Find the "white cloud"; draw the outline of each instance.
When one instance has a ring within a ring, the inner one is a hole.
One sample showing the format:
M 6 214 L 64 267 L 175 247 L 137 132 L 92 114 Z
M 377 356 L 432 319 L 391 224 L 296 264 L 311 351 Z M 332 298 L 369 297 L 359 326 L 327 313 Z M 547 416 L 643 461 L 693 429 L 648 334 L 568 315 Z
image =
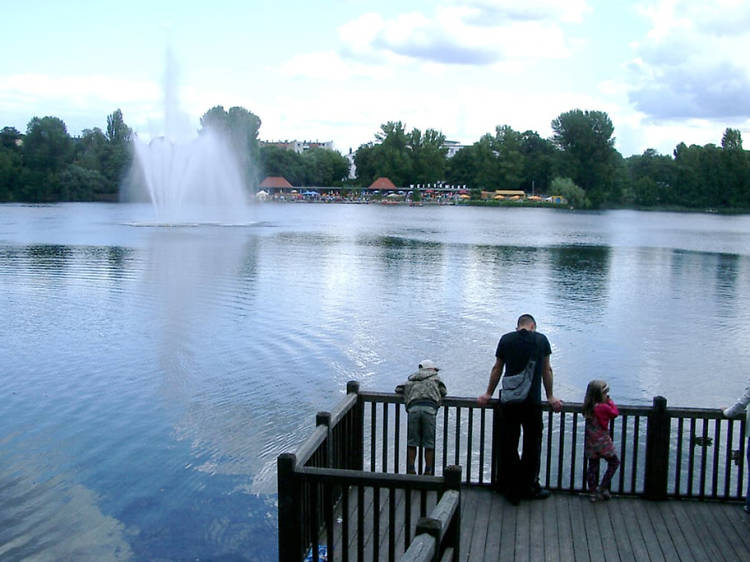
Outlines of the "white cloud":
M 750 115 L 750 63 L 744 55 L 750 40 L 750 5 L 732 0 L 722 0 L 716 5 L 707 6 L 704 2 L 681 0 L 663 0 L 642 12 L 650 19 L 652 27 L 644 40 L 636 45 L 638 56 L 629 66 L 634 81 L 629 97 L 634 106 L 651 120 L 691 119 L 733 120 Z
M 521 8 L 510 2 L 473 1 L 469 2 L 449 2 L 438 5 L 433 13 L 405 12 L 389 19 L 375 12 L 366 13 L 340 26 L 338 54 L 331 52 L 313 52 L 296 55 L 284 65 L 282 71 L 288 76 L 327 78 L 347 78 L 353 76 L 382 75 L 384 68 L 400 68 L 415 64 L 481 66 L 519 60 L 540 59 L 558 59 L 570 56 L 571 52 L 562 24 L 580 21 L 587 5 L 581 0 L 563 5 L 551 1 L 540 0 L 528 2 Z
M 155 83 L 144 81 L 135 81 L 104 75 L 53 76 L 42 74 L 24 74 L 0 77 L 0 103 L 4 106 L 16 102 L 29 106 L 29 102 L 42 104 L 46 101 L 51 101 L 64 98 L 77 107 L 85 107 L 92 102 L 103 102 L 111 104 L 152 101 L 160 96 L 160 89 Z
M 515 0 L 457 0 L 448 4 L 466 10 L 465 19 L 477 25 L 493 25 L 509 21 L 538 21 L 543 20 L 558 21 L 566 23 L 580 23 L 585 15 L 590 9 L 587 5 L 586 0 L 570 0 L 563 2 L 556 0 L 528 0 L 522 3 Z

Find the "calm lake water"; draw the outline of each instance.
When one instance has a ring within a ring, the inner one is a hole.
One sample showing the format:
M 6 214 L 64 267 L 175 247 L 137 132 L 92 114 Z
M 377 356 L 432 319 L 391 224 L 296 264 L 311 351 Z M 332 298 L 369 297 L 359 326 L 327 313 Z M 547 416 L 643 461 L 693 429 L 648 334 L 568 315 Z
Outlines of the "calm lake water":
M 0 205 L 0 520 L 0 560 L 60 560 L 275 560 L 276 554 L 275 456 L 292 450 L 310 433 L 316 411 L 329 409 L 342 397 L 347 380 L 359 380 L 364 389 L 390 391 L 426 357 L 438 361 L 451 395 L 476 396 L 485 389 L 498 336 L 514 327 L 518 314 L 532 312 L 552 343 L 557 396 L 579 403 L 590 378 L 606 378 L 618 403 L 642 404 L 661 394 L 674 406 L 719 407 L 729 403 L 742 391 L 750 373 L 750 217 L 636 212 L 578 213 L 552 210 L 361 205 L 261 204 L 251 208 L 246 225 L 153 227 L 153 213 L 147 205 L 67 204 L 49 206 Z

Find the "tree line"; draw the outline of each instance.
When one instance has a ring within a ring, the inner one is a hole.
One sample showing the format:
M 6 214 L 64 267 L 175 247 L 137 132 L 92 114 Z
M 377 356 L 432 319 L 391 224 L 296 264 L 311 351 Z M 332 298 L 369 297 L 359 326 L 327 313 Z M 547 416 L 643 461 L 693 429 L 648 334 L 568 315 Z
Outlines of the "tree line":
M 251 191 L 264 176 L 283 176 L 295 186 L 365 187 L 383 175 L 400 187 L 440 183 L 466 185 L 475 198 L 480 190 L 521 189 L 530 194 L 564 195 L 577 208 L 628 207 L 750 209 L 750 155 L 743 149 L 740 130 L 726 128 L 720 145 L 677 145 L 672 155 L 660 154 L 652 148 L 624 159 L 614 147 L 614 126 L 606 112 L 575 109 L 561 114 L 551 122 L 552 136 L 546 139 L 533 130 L 520 132 L 504 124 L 448 157 L 445 134 L 434 129 L 408 131 L 400 120 L 383 123 L 371 142 L 361 145 L 354 154 L 357 176 L 348 180 L 349 160 L 336 151 L 315 148 L 300 154 L 272 145 L 262 145 L 257 138 L 262 119 L 244 108 L 215 106 L 202 115 L 200 133 L 210 128 L 222 131 L 235 152 Z M 119 109 L 108 115 L 106 129 L 85 129 L 80 136 L 70 137 L 63 121 L 55 117 L 32 118 L 23 134 L 11 126 L 0 130 L 0 201 L 42 202 L 116 200 L 120 184 L 131 174 L 133 159 L 131 132 Z
M 563 195 L 578 208 L 629 207 L 750 209 L 750 155 L 743 149 L 740 130 L 727 128 L 719 146 L 708 144 L 704 146 L 678 144 L 672 155 L 662 155 L 653 149 L 625 158 L 614 148 L 614 126 L 606 112 L 575 109 L 561 114 L 551 122 L 552 137 L 544 138 L 534 131 L 517 131 L 507 125 L 497 126 L 493 134 L 487 133 L 474 143 L 461 149 L 448 159 L 444 134 L 432 129 L 407 131 L 402 122 L 395 121 L 382 124 L 373 142 L 358 147 L 354 159 L 360 184 L 367 185 L 379 176 L 387 176 L 398 186 L 443 182 L 453 185 L 465 185 L 476 193 L 480 190 L 521 189 L 531 194 Z

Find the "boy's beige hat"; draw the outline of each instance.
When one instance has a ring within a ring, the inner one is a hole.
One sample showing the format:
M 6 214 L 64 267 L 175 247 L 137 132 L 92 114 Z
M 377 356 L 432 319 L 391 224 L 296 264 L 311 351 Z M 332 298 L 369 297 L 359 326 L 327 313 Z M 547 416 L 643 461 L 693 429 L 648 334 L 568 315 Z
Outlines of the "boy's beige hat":
M 427 359 L 420 362 L 419 367 L 421 369 L 430 369 L 439 370 L 438 366 L 431 360 Z

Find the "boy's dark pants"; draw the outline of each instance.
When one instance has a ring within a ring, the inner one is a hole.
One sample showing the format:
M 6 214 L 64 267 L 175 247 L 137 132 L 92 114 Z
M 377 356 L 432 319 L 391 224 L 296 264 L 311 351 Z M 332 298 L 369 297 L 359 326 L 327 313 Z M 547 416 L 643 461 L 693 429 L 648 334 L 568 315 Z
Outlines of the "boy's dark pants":
M 540 465 L 542 432 L 543 428 L 542 409 L 540 405 L 530 404 L 509 404 L 497 406 L 496 415 L 499 415 L 500 436 L 499 443 L 500 447 L 499 464 L 497 474 L 498 491 L 507 495 L 518 498 L 539 489 L 538 476 Z M 523 445 L 522 454 L 519 458 L 518 447 L 521 429 L 523 427 Z

